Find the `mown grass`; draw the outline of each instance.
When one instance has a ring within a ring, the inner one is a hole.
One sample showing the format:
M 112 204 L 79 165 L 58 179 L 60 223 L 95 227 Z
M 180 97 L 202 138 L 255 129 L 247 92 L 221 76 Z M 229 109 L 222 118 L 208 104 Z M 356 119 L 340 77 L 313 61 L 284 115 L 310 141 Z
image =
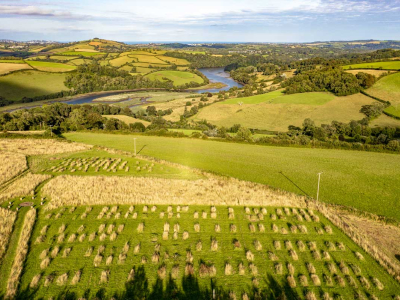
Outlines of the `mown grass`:
M 336 97 L 330 94 L 324 93 L 312 93 L 296 94 L 285 96 L 268 96 L 273 93 L 269 93 L 264 95 L 250 97 L 250 99 L 242 98 L 234 99 L 230 99 L 228 103 L 237 103 L 245 99 L 245 101 L 256 102 L 260 101 L 262 103 L 252 104 L 234 105 L 221 102 L 208 106 L 200 110 L 199 113 L 192 118 L 198 121 L 205 119 L 211 123 L 219 126 L 230 127 L 236 124 L 240 124 L 244 127 L 274 131 L 281 131 L 286 132 L 289 125 L 302 126 L 303 121 L 307 118 L 312 119 L 318 125 L 325 124 L 329 124 L 333 121 L 348 122 L 352 120 L 362 120 L 365 116 L 359 112 L 362 106 L 377 102 L 371 98 L 361 94 L 357 94 L 344 97 Z M 267 100 L 270 97 L 273 99 Z
M 76 68 L 77 67 L 65 64 L 49 62 L 35 61 L 29 61 L 28 64 L 36 69 L 43 71 L 52 72 L 67 72 L 75 70 Z
M 320 199 L 325 202 L 349 206 L 372 213 L 395 219 L 400 221 L 400 204 L 398 200 L 400 193 L 400 155 L 390 154 L 339 150 L 292 148 L 251 145 L 181 138 L 180 139 L 161 137 L 137 136 L 137 144 L 139 148 L 145 146 L 141 154 L 155 157 L 236 178 L 266 184 L 274 187 L 304 195 L 316 196 L 317 172 L 323 172 L 321 184 Z M 94 145 L 101 145 L 128 151 L 133 151 L 133 136 L 129 135 L 96 134 L 86 133 L 69 133 L 65 135 L 68 139 Z
M 199 76 L 195 74 L 189 72 L 177 71 L 159 71 L 147 75 L 148 79 L 155 80 L 164 81 L 163 77 L 164 78 L 167 78 L 173 81 L 175 86 L 176 85 L 181 85 L 192 82 L 192 81 L 198 83 L 204 83 L 203 79 Z
M 22 71 L 3 76 L 0 77 L 0 96 L 10 100 L 19 100 L 25 97 L 32 97 L 44 95 L 61 91 L 67 89 L 64 84 L 66 74 L 59 73 L 59 74 L 36 71 Z
M 52 155 L 31 156 L 28 159 L 29 166 L 32 172 L 57 176 L 59 175 L 94 176 L 99 176 L 103 175 L 108 176 L 127 176 L 150 177 L 156 177 L 176 179 L 197 179 L 202 177 L 190 171 L 170 166 L 164 166 L 156 162 L 152 168 L 151 166 L 151 173 L 148 169 L 152 163 L 128 156 L 123 156 L 115 154 L 111 154 L 105 151 L 95 150 L 88 151 L 70 154 L 60 154 L 56 156 Z M 67 167 L 61 166 L 67 160 L 71 160 L 74 162 L 84 159 L 89 159 L 94 157 L 98 158 L 98 160 L 102 160 L 110 158 L 116 159 L 120 158 L 123 160 L 118 165 L 114 173 L 110 168 L 113 163 L 106 169 L 102 166 L 96 172 L 96 167 L 90 167 L 85 171 L 84 165 L 78 166 L 69 164 Z M 124 162 L 126 162 L 125 166 L 120 169 L 119 166 Z M 63 167 L 62 172 L 56 169 Z M 142 148 L 137 148 L 138 153 Z M 136 169 L 140 166 L 140 170 Z M 127 166 L 129 169 L 125 170 Z
M 400 61 L 389 61 L 385 62 L 379 62 L 367 63 L 355 64 L 351 65 L 343 66 L 344 69 L 364 69 L 362 68 L 369 69 L 377 69 L 396 70 L 400 70 Z
M 173 214 L 168 218 L 168 206 L 157 206 L 155 212 L 151 212 L 150 204 L 147 213 L 143 211 L 143 206 L 137 206 L 125 219 L 125 215 L 129 210 L 129 206 L 116 206 L 116 212 L 108 214 L 112 208 L 100 219 L 97 218 L 104 206 L 94 206 L 85 219 L 81 217 L 88 207 L 72 208 L 68 207 L 51 211 L 41 211 L 31 239 L 31 246 L 25 266 L 21 284 L 21 290 L 29 289 L 33 276 L 41 274 L 37 292 L 32 298 L 56 296 L 66 288 L 80 298 L 87 292 L 86 298 L 92 299 L 100 289 L 105 288 L 105 297 L 109 298 L 116 292 L 123 290 L 131 269 L 143 266 L 145 271 L 145 279 L 136 274 L 135 281 L 147 282 L 149 289 L 165 288 L 169 274 L 175 265 L 179 270 L 178 278 L 173 280 L 178 288 L 182 287 L 182 279 L 187 263 L 192 263 L 201 290 L 210 289 L 210 277 L 199 278 L 199 263 L 212 264 L 217 268 L 213 285 L 228 291 L 234 291 L 239 298 L 245 291 L 250 294 L 256 278 L 260 290 L 274 289 L 270 284 L 271 277 L 287 294 L 298 294 L 300 299 L 304 299 L 304 288 L 300 285 L 299 276 L 304 275 L 308 280 L 307 290 L 313 290 L 318 296 L 324 291 L 331 295 L 338 294 L 345 299 L 352 298 L 354 291 L 339 268 L 339 264 L 342 260 L 349 269 L 349 274 L 357 283 L 362 294 L 372 293 L 385 300 L 399 292 L 399 285 L 372 259 L 339 230 L 333 227 L 333 233 L 329 234 L 324 230 L 325 226 L 333 226 L 326 219 L 319 215 L 320 220 L 312 221 L 299 220 L 291 211 L 274 221 L 279 210 L 268 206 L 264 220 L 250 222 L 243 207 L 234 207 L 234 219 L 228 219 L 228 208 L 216 206 L 217 214 L 216 219 L 210 219 L 210 206 L 190 206 L 187 212 L 181 210 L 179 219 L 177 206 L 171 207 Z M 39 257 L 45 249 L 52 251 L 56 246 L 60 247 L 59 253 L 51 261 L 47 268 L 41 270 L 40 265 L 42 261 Z M 328 251 L 331 260 L 314 260 L 308 242 L 316 242 L 318 252 Z M 294 275 L 298 288 L 291 289 L 287 287 L 286 278 L 289 273 L 287 266 L 290 262 L 294 267 Z M 305 263 L 312 263 L 321 281 L 320 287 L 313 284 Z M 336 266 L 337 274 L 345 280 L 346 287 L 340 287 L 328 269 L 328 263 L 332 263 Z M 110 225 L 115 225 L 113 232 L 117 231 L 120 224 L 125 226 L 114 241 L 110 241 L 110 235 L 107 231 Z M 291 225 L 304 225 L 309 233 L 290 233 Z M 102 260 L 96 268 L 93 261 L 99 248 L 105 246 Z M 291 258 L 284 242 L 289 240 L 298 256 L 298 260 Z M 161 266 L 166 266 L 166 278 L 157 283 L 157 272 Z M 359 278 L 362 274 L 372 284 L 368 290 L 361 286 Z M 372 283 L 372 277 L 378 278 L 384 285 L 383 291 L 379 291 Z M 79 282 L 75 285 L 71 285 L 71 280 L 77 270 L 82 272 Z M 119 256 L 127 242 L 129 245 L 124 262 L 119 262 Z M 231 275 L 224 275 L 225 263 L 231 264 L 235 272 Z M 58 242 L 59 230 L 62 225 L 66 225 L 64 241 Z M 65 284 L 56 284 L 57 278 L 64 273 L 69 274 Z M 105 224 L 106 240 L 100 241 L 99 226 Z M 168 240 L 162 238 L 165 222 L 170 224 Z M 100 283 L 101 271 L 110 271 L 107 282 Z M 354 273 L 350 268 L 350 264 L 357 265 L 361 270 L 361 275 Z M 324 274 L 333 278 L 333 286 L 329 286 L 323 279 Z M 48 287 L 43 287 L 46 276 L 54 276 L 53 280 Z M 218 250 L 211 251 L 211 239 L 218 240 Z M 178 238 L 173 240 L 174 224 L 179 224 Z M 242 262 L 245 267 L 245 275 L 239 275 L 238 266 Z M 276 274 L 274 270 L 277 263 L 282 264 L 282 274 Z M 259 269 L 257 273 L 252 274 L 249 269 L 251 262 Z M 246 251 L 251 251 L 254 256 L 254 261 L 250 262 L 246 257 Z M 257 239 L 262 244 L 262 250 L 256 250 L 254 243 Z M 275 253 L 279 259 L 273 262 L 267 252 Z M 302 241 L 306 247 L 302 252 L 297 245 L 297 241 Z M 159 253 L 159 262 L 152 262 L 153 253 Z M 274 240 L 281 242 L 281 250 L 276 249 L 273 244 Z M 230 224 L 236 225 L 237 233 L 230 233 Z M 144 223 L 143 234 L 137 231 L 139 223 Z M 236 238 L 240 243 L 240 248 L 234 249 L 233 242 Z M 85 258 L 85 254 L 89 247 L 93 247 L 93 253 Z M 356 258 L 355 252 L 361 253 L 365 258 L 361 261 Z M 189 232 L 189 239 L 183 240 L 183 231 Z M 91 233 L 97 233 L 94 241 L 88 241 Z M 328 248 L 327 242 L 334 243 L 336 250 Z M 345 245 L 345 249 L 340 251 L 337 245 L 341 242 Z M 140 243 L 140 251 L 134 254 L 134 247 Z M 68 247 L 72 249 L 66 258 L 63 254 Z M 107 266 L 106 261 L 109 256 L 113 257 L 112 263 Z M 78 235 L 75 241 L 68 241 L 72 234 Z M 258 224 L 264 225 L 265 233 L 259 231 Z M 201 240 L 202 250 L 196 250 L 196 245 Z M 200 226 L 200 232 L 196 232 L 194 226 L 197 222 Z M 278 233 L 271 230 L 274 223 L 278 228 Z M 43 242 L 36 243 L 38 236 L 43 236 Z M 199 212 L 199 219 L 194 219 L 194 211 Z M 256 227 L 255 233 L 250 230 L 250 223 Z M 215 232 L 215 225 L 222 227 L 220 232 Z M 82 233 L 86 235 L 82 242 L 78 240 Z M 202 211 L 207 212 L 207 219 L 202 218 Z M 44 226 L 49 226 L 46 233 L 41 233 Z M 163 218 L 158 217 L 161 211 L 166 212 Z M 193 258 L 187 258 L 188 251 L 192 254 Z M 142 263 L 143 256 L 148 263 Z M 249 213 L 255 215 L 254 210 Z M 289 233 L 285 234 L 282 228 Z
M 381 79 L 375 84 L 370 88 L 366 90 L 367 93 L 378 98 L 386 101 L 390 101 L 393 104 L 400 104 L 400 73 L 394 73 L 396 74 L 389 75 Z

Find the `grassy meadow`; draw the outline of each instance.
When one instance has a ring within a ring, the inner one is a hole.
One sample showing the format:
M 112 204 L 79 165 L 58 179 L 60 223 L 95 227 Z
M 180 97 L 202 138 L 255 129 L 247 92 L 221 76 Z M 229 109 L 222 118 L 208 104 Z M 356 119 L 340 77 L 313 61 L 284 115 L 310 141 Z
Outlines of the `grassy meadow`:
M 138 149 L 143 149 L 140 154 L 146 155 L 237 178 L 269 185 L 274 187 L 304 195 L 316 196 L 317 172 L 323 172 L 321 186 L 320 199 L 325 202 L 349 206 L 372 213 L 395 219 L 400 221 L 400 205 L 397 200 L 400 193 L 400 156 L 392 154 L 337 150 L 276 147 L 199 140 L 195 139 L 137 136 Z M 133 135 L 125 135 L 80 133 L 68 133 L 64 134 L 68 139 L 89 144 L 106 146 L 127 151 L 133 151 Z
M 244 98 L 231 99 L 208 106 L 200 110 L 199 113 L 192 118 L 199 121 L 205 119 L 211 123 L 220 126 L 230 127 L 236 124 L 240 124 L 245 127 L 259 129 L 274 131 L 287 131 L 289 125 L 301 126 L 305 118 L 311 118 L 317 125 L 330 123 L 334 120 L 344 122 L 363 119 L 364 115 L 360 113 L 361 106 L 377 102 L 366 95 L 359 94 L 343 97 L 336 97 L 331 94 L 325 93 L 308 93 L 280 96 L 278 91 L 270 93 Z M 243 101 L 242 105 L 236 104 Z
M 305 294 L 312 291 L 319 297 L 324 293 L 348 299 L 354 295 L 353 284 L 361 294 L 373 294 L 382 299 L 387 299 L 399 292 L 399 285 L 370 257 L 341 232 L 335 228 L 322 216 L 311 211 L 269 207 L 260 214 L 261 208 L 234 207 L 228 215 L 228 207 L 213 207 L 214 217 L 209 206 L 115 206 L 93 206 L 65 207 L 51 211 L 41 210 L 31 238 L 32 242 L 21 280 L 21 290 L 37 289 L 30 299 L 60 295 L 67 288 L 70 294 L 91 299 L 103 288 L 106 299 L 123 290 L 133 268 L 135 272 L 132 288 L 135 296 L 151 292 L 150 299 L 171 285 L 196 299 L 204 298 L 212 277 L 214 286 L 228 293 L 233 291 L 238 298 L 245 293 L 250 295 L 255 287 L 267 294 L 284 292 L 291 298 L 305 299 Z M 290 274 L 297 286 L 290 289 L 287 279 Z M 377 278 L 382 286 L 378 288 L 373 283 Z M 195 281 L 186 278 L 188 274 L 193 274 Z M 368 286 L 362 285 L 367 280 Z M 196 211 L 200 217 L 195 218 Z
M 195 74 L 189 72 L 175 71 L 158 71 L 145 76 L 152 80 L 156 80 L 163 81 L 165 80 L 162 78 L 167 78 L 173 81 L 175 86 L 176 85 L 181 85 L 192 82 L 193 81 L 197 83 L 204 83 L 203 79 L 199 76 Z
M 68 51 L 59 53 L 60 55 L 64 55 L 81 56 L 89 57 L 100 56 L 105 55 L 107 53 L 95 52 L 77 51 Z
M 400 73 L 394 73 L 396 74 L 389 75 L 379 80 L 379 81 L 366 91 L 369 94 L 373 96 L 383 100 L 388 101 L 395 105 L 400 103 Z
M 137 122 L 142 123 L 142 124 L 147 127 L 152 123 L 139 119 L 137 119 L 133 117 L 122 115 L 103 115 L 103 117 L 105 117 L 108 119 L 112 118 L 117 119 L 124 122 L 129 125 L 129 124 L 133 124 Z
M 25 97 L 32 97 L 44 95 L 61 91 L 67 89 L 64 84 L 66 74 L 60 73 L 49 73 L 37 71 L 22 71 L 3 76 L 0 77 L 0 96 L 10 100 L 19 100 Z
M 28 69 L 32 69 L 31 68 L 28 64 L 22 63 L 1 63 L 0 61 L 0 75 L 8 74 L 8 73 L 20 70 Z
M 28 64 L 32 67 L 38 70 L 48 72 L 67 72 L 72 71 L 76 69 L 76 67 L 65 64 L 49 62 L 35 61 L 29 61 Z
M 367 63 L 355 64 L 351 65 L 343 66 L 344 69 L 375 69 L 394 70 L 400 70 L 400 61 L 388 61 L 386 62 L 377 62 Z

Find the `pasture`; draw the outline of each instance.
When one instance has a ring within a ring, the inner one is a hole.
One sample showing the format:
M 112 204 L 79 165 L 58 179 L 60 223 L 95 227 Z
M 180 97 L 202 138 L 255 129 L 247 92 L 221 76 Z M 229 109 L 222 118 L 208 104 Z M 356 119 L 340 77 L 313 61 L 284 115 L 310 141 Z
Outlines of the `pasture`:
M 76 67 L 65 64 L 49 62 L 35 61 L 28 61 L 28 64 L 32 67 L 38 70 L 48 72 L 67 72 L 72 71 L 76 69 Z
M 60 55 L 64 55 L 81 56 L 90 57 L 106 55 L 108 53 L 99 52 L 95 52 L 71 51 L 64 51 L 66 52 L 57 53 Z
M 299 194 L 316 197 L 317 172 L 324 172 L 321 185 L 320 199 L 325 202 L 354 207 L 361 210 L 395 219 L 400 221 L 400 207 L 397 199 L 400 192 L 400 156 L 392 154 L 337 150 L 278 147 L 251 145 L 193 139 L 140 136 L 136 136 L 139 149 L 144 146 L 141 154 L 217 173 L 223 175 L 260 183 Z M 100 145 L 133 152 L 133 136 L 105 134 L 77 133 L 64 134 L 68 139 L 94 145 Z
M 378 62 L 366 63 L 356 64 L 344 66 L 343 67 L 345 70 L 350 69 L 374 69 L 393 70 L 400 70 L 400 61 L 389 61 L 385 62 Z
M 174 85 L 179 86 L 177 85 L 181 85 L 192 82 L 192 81 L 198 83 L 204 83 L 203 79 L 199 76 L 195 74 L 189 72 L 177 71 L 159 71 L 146 75 L 149 79 L 154 80 L 164 81 L 163 77 L 164 78 L 167 78 L 173 81 Z
M 39 96 L 62 91 L 67 89 L 64 84 L 66 74 L 60 73 L 49 73 L 37 71 L 23 71 L 3 76 L 0 77 L 0 95 L 10 100 L 19 100 L 25 97 L 32 97 Z
M 143 120 L 134 118 L 129 116 L 119 115 L 103 115 L 103 117 L 105 117 L 108 119 L 112 118 L 117 119 L 129 125 L 129 124 L 133 124 L 138 122 L 143 124 L 143 125 L 147 127 L 152 123 Z
M 250 296 L 256 288 L 265 296 L 284 293 L 290 297 L 305 299 L 307 294 L 315 294 L 318 298 L 327 293 L 332 297 L 340 295 L 345 300 L 353 296 L 355 286 L 362 295 L 373 294 L 383 300 L 398 293 L 399 285 L 371 258 L 321 215 L 310 210 L 275 207 L 236 207 L 230 208 L 217 206 L 139 205 L 134 206 L 114 205 L 109 206 L 95 205 L 91 206 L 64 207 L 49 211 L 41 210 L 32 233 L 31 244 L 21 281 L 21 290 L 34 291 L 32 299 L 60 295 L 67 287 L 70 294 L 79 297 L 94 298 L 102 288 L 104 297 L 108 298 L 117 294 L 129 293 L 129 286 L 135 296 L 144 295 L 152 296 L 168 293 L 168 289 L 179 290 L 192 299 L 203 298 L 209 292 L 211 279 L 218 292 L 234 295 L 239 299 L 245 294 Z
M 244 98 L 231 99 L 208 106 L 200 110 L 198 114 L 191 118 L 195 120 L 201 120 L 205 119 L 211 123 L 220 126 L 230 127 L 236 124 L 240 124 L 245 127 L 250 128 L 274 131 L 287 131 L 289 125 L 301 126 L 305 118 L 311 118 L 318 125 L 331 123 L 334 120 L 342 122 L 348 122 L 352 120 L 360 120 L 364 118 L 364 115 L 360 113 L 361 106 L 377 102 L 369 97 L 359 94 L 343 97 L 336 97 L 327 93 L 308 93 L 279 96 L 279 92 L 270 93 Z M 244 102 L 240 106 L 238 102 Z
M 0 75 L 8 74 L 8 73 L 20 70 L 28 69 L 32 69 L 31 68 L 28 64 L 20 63 L 5 63 L 0 62 Z
M 366 91 L 369 94 L 378 98 L 386 101 L 390 101 L 393 105 L 400 104 L 400 73 L 394 73 L 396 74 L 389 75 L 379 80 L 379 81 Z
M 391 106 L 385 109 L 386 112 L 390 113 L 390 114 L 400 118 L 400 104 L 395 105 L 397 106 Z

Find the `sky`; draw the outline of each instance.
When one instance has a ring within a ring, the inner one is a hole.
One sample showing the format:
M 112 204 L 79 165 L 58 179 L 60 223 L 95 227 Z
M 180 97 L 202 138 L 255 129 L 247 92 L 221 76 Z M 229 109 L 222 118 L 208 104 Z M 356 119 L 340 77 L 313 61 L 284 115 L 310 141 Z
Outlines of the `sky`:
M 96 37 L 127 42 L 143 41 L 164 42 L 195 41 L 224 42 L 301 42 L 372 39 L 385 40 L 400 40 L 400 0 L 71 0 L 0 0 L 0 39 L 25 40 L 39 39 L 58 41 L 77 41 Z

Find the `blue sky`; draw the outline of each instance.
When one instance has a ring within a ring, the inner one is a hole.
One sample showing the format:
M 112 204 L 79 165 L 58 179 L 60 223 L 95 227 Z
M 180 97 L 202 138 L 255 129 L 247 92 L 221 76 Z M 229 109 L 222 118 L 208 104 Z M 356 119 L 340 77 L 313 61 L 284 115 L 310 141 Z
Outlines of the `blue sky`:
M 182 41 L 261 42 L 304 42 L 334 40 L 375 39 L 385 40 L 389 39 L 400 40 L 400 0 L 245 0 L 84 0 L 0 0 L 0 38 L 20 40 L 39 39 L 66 41 L 82 40 L 97 37 L 122 41 Z

